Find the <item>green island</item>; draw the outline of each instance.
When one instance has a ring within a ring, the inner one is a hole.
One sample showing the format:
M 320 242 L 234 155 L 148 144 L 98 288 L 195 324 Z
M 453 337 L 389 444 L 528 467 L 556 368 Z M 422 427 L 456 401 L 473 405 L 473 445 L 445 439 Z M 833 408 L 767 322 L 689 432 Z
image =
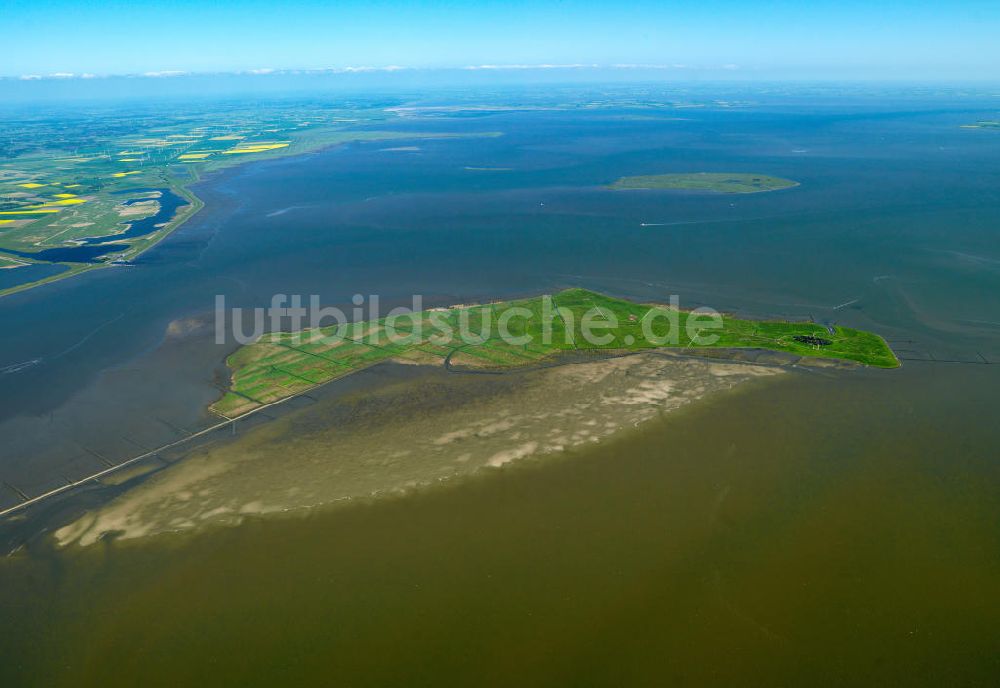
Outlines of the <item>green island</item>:
M 178 116 L 142 111 L 111 112 L 91 117 L 25 118 L 0 122 L 0 274 L 33 276 L 0 290 L 0 297 L 94 269 L 127 263 L 174 231 L 204 205 L 189 188 L 209 173 L 249 161 L 303 154 L 330 146 L 355 142 L 499 136 L 499 132 L 471 133 L 396 131 L 382 127 L 398 123 L 401 116 L 377 107 L 336 108 L 320 101 L 290 105 L 216 106 Z
M 756 174 L 742 173 L 701 173 L 667 174 L 622 177 L 608 187 L 615 190 L 680 190 L 727 194 L 769 192 L 799 186 L 798 182 L 782 178 Z
M 984 120 L 969 124 L 960 125 L 962 128 L 985 129 L 1000 129 L 1000 121 L 990 120 Z
M 664 348 L 693 352 L 708 347 L 719 349 L 766 349 L 800 356 L 840 360 L 881 368 L 897 368 L 900 363 L 884 339 L 873 333 L 837 326 L 829 329 L 815 323 L 745 320 L 723 315 L 715 318 L 716 327 L 699 329 L 712 320 L 707 314 L 652 304 L 641 304 L 574 287 L 554 295 L 480 305 L 464 305 L 426 310 L 408 316 L 334 325 L 311 330 L 269 333 L 235 351 L 226 361 L 232 373 L 229 391 L 210 408 L 221 416 L 233 418 L 388 359 L 469 369 L 500 370 L 547 362 L 564 353 L 583 352 L 625 353 Z M 603 338 L 599 343 L 582 336 L 587 320 L 608 325 L 590 330 Z M 496 326 L 505 321 L 507 337 L 500 337 Z M 652 338 L 667 338 L 674 333 L 665 344 Z

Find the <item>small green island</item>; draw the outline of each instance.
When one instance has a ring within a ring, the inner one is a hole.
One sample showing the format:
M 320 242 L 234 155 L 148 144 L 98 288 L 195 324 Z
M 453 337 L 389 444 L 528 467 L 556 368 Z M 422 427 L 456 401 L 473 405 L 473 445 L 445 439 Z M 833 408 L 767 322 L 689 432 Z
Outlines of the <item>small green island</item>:
M 897 368 L 900 363 L 884 339 L 876 334 L 840 326 L 826 327 L 809 322 L 753 321 L 718 314 L 714 319 L 703 313 L 654 304 L 641 304 L 573 287 L 555 295 L 480 305 L 463 305 L 425 310 L 408 316 L 334 325 L 313 330 L 270 333 L 238 349 L 226 360 L 231 372 L 229 391 L 210 408 L 217 414 L 231 419 L 388 359 L 474 370 L 501 370 L 543 363 L 573 352 L 627 353 L 669 348 L 694 353 L 701 349 L 765 349 L 801 356 L 847 361 L 880 368 Z M 600 342 L 583 335 L 587 323 L 606 323 L 592 330 L 600 333 Z M 506 336 L 500 337 L 498 324 L 506 322 Z M 455 335 L 448 342 L 443 333 Z
M 608 187 L 615 190 L 672 190 L 693 191 L 724 194 L 739 194 L 775 191 L 798 186 L 798 182 L 782 178 L 758 174 L 742 173 L 718 173 L 701 172 L 697 173 L 681 173 L 622 177 Z
M 974 123 L 961 125 L 962 128 L 987 129 L 1000 129 L 1000 121 L 994 120 L 984 120 Z

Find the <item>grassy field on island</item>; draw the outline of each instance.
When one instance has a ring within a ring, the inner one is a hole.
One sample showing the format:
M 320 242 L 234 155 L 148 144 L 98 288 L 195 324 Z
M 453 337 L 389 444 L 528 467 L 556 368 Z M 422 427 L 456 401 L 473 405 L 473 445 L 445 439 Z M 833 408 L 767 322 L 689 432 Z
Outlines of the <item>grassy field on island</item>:
M 991 129 L 1000 129 L 1000 121 L 992 120 L 984 120 L 971 124 L 960 125 L 964 128 Z
M 899 362 L 885 341 L 878 335 L 845 327 L 826 328 L 814 323 L 745 320 L 628 301 L 581 289 L 569 289 L 552 296 L 481 305 L 436 309 L 377 321 L 337 324 L 312 330 L 270 333 L 232 353 L 227 362 L 232 372 L 231 389 L 211 407 L 218 414 L 232 418 L 387 359 L 485 369 L 503 369 L 539 363 L 561 353 L 575 351 L 629 352 L 663 348 L 695 350 L 706 347 L 768 349 L 805 357 L 836 359 L 882 368 L 898 367 Z
M 714 173 L 701 172 L 681 174 L 666 174 L 622 177 L 609 186 L 616 190 L 677 190 L 698 191 L 714 193 L 754 193 L 780 190 L 797 186 L 798 182 L 782 178 L 758 174 L 740 173 Z

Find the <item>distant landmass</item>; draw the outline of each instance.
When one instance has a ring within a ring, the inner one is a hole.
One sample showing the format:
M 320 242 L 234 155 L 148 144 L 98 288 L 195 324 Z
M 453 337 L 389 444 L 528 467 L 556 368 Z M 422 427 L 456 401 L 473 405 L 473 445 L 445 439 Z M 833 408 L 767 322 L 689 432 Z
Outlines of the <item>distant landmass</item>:
M 32 136 L 23 136 L 26 124 L 19 120 L 0 122 L 0 269 L 6 273 L 0 281 L 0 297 L 52 281 L 65 279 L 89 270 L 128 264 L 195 214 L 204 204 L 189 188 L 211 173 L 249 161 L 304 154 L 337 144 L 499 136 L 501 132 L 396 131 L 386 127 L 401 119 L 377 106 L 333 108 L 323 103 L 304 102 L 291 109 L 285 105 L 255 102 L 251 105 L 193 108 L 148 119 L 131 110 L 80 119 L 62 117 L 31 125 Z M 407 151 L 420 150 L 416 145 L 402 145 L 382 150 Z
M 759 174 L 741 173 L 716 173 L 701 172 L 697 173 L 681 173 L 622 177 L 609 186 L 616 190 L 660 189 L 698 191 L 716 193 L 755 193 L 779 190 L 798 186 L 798 182 L 782 178 Z
M 962 125 L 961 124 L 962 128 L 993 129 L 1000 129 L 1000 121 L 990 120 L 986 120 L 984 121 L 979 121 L 975 123 Z

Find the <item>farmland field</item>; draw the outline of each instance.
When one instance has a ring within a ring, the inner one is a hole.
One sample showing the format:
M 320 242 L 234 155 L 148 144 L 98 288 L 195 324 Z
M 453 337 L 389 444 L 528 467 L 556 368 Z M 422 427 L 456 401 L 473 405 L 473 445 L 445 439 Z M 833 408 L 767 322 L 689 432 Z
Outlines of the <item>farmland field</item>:
M 378 107 L 334 108 L 308 103 L 274 103 L 261 107 L 215 107 L 187 110 L 175 117 L 139 110 L 93 116 L 11 117 L 0 124 L 0 256 L 9 272 L 0 283 L 0 296 L 99 267 L 129 262 L 167 235 L 201 208 L 201 202 L 187 187 L 207 174 L 248 161 L 295 155 L 338 144 L 395 139 L 445 138 L 455 135 L 447 132 L 404 132 L 372 128 L 401 118 Z M 161 207 L 149 195 L 154 189 L 183 199 L 167 217 L 156 216 Z M 155 226 L 128 241 L 122 239 L 133 223 L 155 217 Z M 72 250 L 85 245 L 102 247 L 98 250 Z M 26 269 L 38 264 L 52 267 Z

